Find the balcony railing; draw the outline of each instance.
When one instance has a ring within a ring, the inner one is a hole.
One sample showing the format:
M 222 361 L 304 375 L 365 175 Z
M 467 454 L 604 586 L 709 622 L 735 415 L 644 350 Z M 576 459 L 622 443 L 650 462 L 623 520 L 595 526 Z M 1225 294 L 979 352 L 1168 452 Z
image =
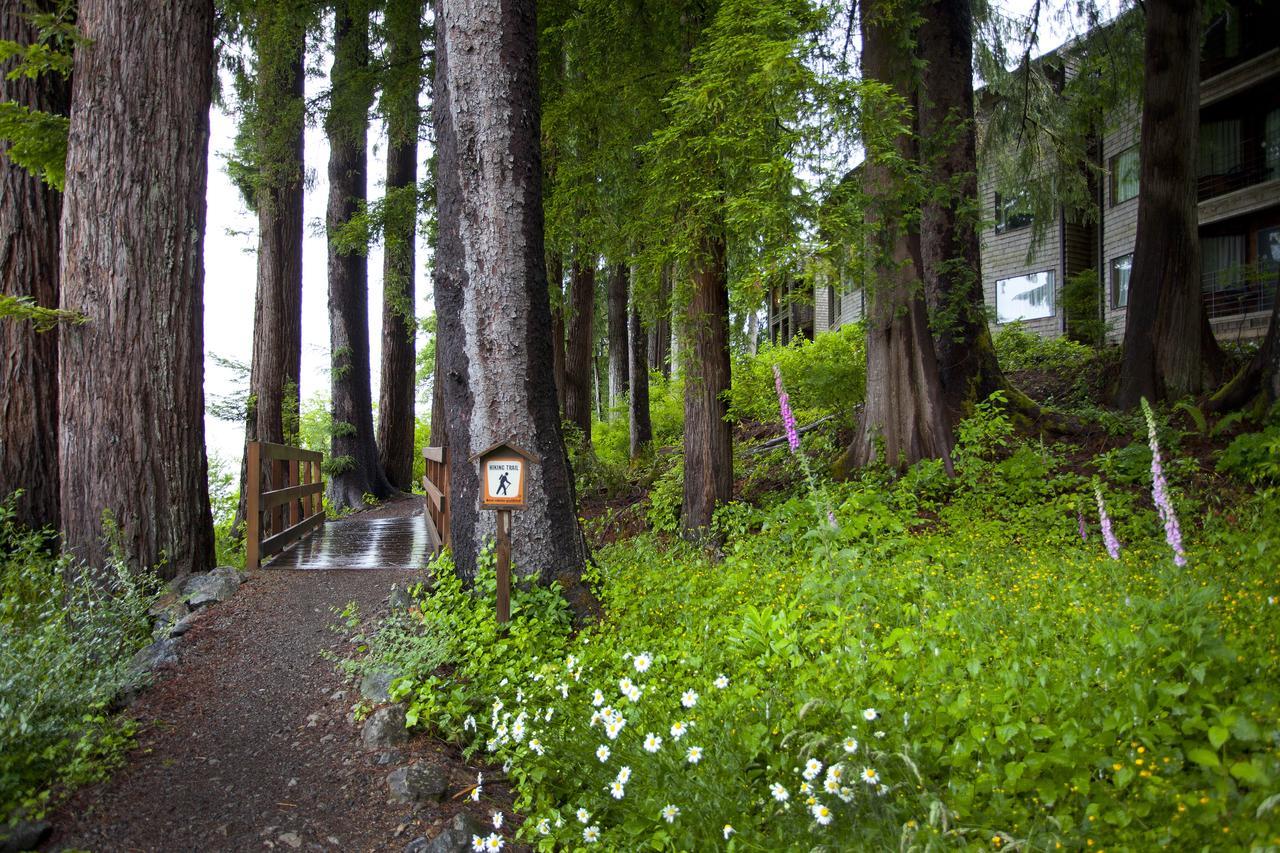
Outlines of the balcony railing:
M 1238 162 L 1215 173 L 1201 174 L 1197 181 L 1197 199 L 1202 201 L 1274 179 L 1280 178 L 1280 138 L 1267 140 L 1259 137 L 1249 137 L 1240 141 Z M 1268 164 L 1267 149 L 1269 145 L 1271 152 Z
M 1205 308 L 1210 319 L 1271 311 L 1276 296 L 1278 272 L 1274 271 L 1260 273 L 1256 265 L 1250 265 L 1226 272 L 1209 273 L 1202 276 L 1202 289 Z

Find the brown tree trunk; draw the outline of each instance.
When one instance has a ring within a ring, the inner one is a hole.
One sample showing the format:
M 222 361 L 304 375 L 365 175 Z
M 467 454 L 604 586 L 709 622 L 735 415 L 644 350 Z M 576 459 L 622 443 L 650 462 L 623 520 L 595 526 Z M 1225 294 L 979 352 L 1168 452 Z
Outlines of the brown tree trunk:
M 610 269 L 607 292 L 609 373 L 609 407 L 616 406 L 627 393 L 629 384 L 628 296 L 629 284 L 629 267 L 625 264 L 613 264 Z
M 329 237 L 328 266 L 332 372 L 332 432 L 328 495 L 332 506 L 338 510 L 363 507 L 366 493 L 380 500 L 394 493 L 378 459 L 372 414 L 368 312 L 367 257 L 361 252 L 342 249 Z M 364 0 L 339 0 L 335 13 L 334 58 L 331 74 L 332 87 L 347 96 L 334 104 L 325 122 L 330 144 L 327 226 L 331 235 L 358 211 L 366 196 L 366 137 L 372 92 L 365 81 L 369 60 L 369 11 Z
M 660 371 L 664 378 L 670 378 L 671 366 L 670 362 L 672 333 L 671 326 L 672 273 L 670 265 L 664 265 L 660 273 L 658 299 L 654 320 L 649 329 L 648 353 L 650 370 Z
M 693 270 L 693 292 L 684 314 L 681 332 L 681 371 L 685 381 L 684 483 L 681 522 L 682 535 L 693 541 L 705 541 L 710 537 L 713 512 L 718 505 L 731 499 L 733 482 L 732 436 L 727 416 L 726 392 L 730 389 L 729 308 L 724 237 L 703 238 Z
M 1221 412 L 1244 409 L 1254 417 L 1262 418 L 1280 398 L 1280 298 L 1275 298 L 1267 332 L 1261 345 L 1247 364 L 1208 400 L 1204 406 L 1205 412 Z
M 559 252 L 552 252 L 549 257 L 548 277 L 551 298 L 553 365 L 553 372 L 557 395 L 558 409 L 562 420 L 566 419 L 566 396 L 567 384 L 565 338 L 563 270 L 563 262 Z
M 102 566 L 109 553 L 102 540 L 104 513 L 109 513 L 128 561 L 138 566 L 157 566 L 164 578 L 212 567 L 213 531 L 208 498 L 204 430 L 202 300 L 206 186 L 214 12 L 212 0 L 81 0 L 77 24 L 86 41 L 76 48 L 62 236 L 62 306 L 89 316 L 88 325 L 64 328 L 59 343 L 61 506 L 65 548 L 92 566 Z
M 596 260 L 594 256 L 582 257 L 576 252 L 571 265 L 567 339 L 565 350 L 565 420 L 577 426 L 582 433 L 582 440 L 585 446 L 590 446 L 594 379 L 593 368 L 594 335 L 595 279 Z
M 444 393 L 444 383 L 442 371 L 442 354 L 437 330 L 433 375 L 432 380 L 432 397 L 431 404 L 429 445 L 448 448 L 448 422 L 446 411 Z
M 1006 386 L 987 323 L 981 273 L 976 148 L 972 71 L 973 18 L 970 0 L 935 0 L 925 7 L 917 44 L 921 63 L 918 114 L 921 157 L 930 190 L 921 210 L 920 242 L 923 279 L 944 397 L 951 424 L 971 413 L 973 405 Z
M 391 486 L 406 492 L 412 488 L 414 456 L 415 408 L 415 341 L 417 326 L 415 311 L 416 241 L 417 205 L 406 198 L 407 188 L 416 187 L 417 176 L 420 74 L 422 0 L 402 0 L 388 6 L 389 59 L 395 75 L 384 95 L 389 140 L 386 189 L 389 195 L 399 191 L 385 227 L 380 398 L 377 440 L 380 463 Z
M 586 547 L 576 517 L 573 481 L 560 429 L 552 369 L 551 321 L 543 242 L 535 0 L 435 0 L 436 73 L 433 115 L 438 144 L 438 245 L 435 261 L 435 283 L 453 466 L 450 492 L 452 546 L 458 573 L 473 579 L 478 552 L 495 531 L 494 512 L 479 511 L 477 467 L 464 459 L 499 441 L 510 441 L 541 458 L 529 471 L 526 508 L 514 513 L 512 540 L 515 574 L 559 585 L 580 617 L 592 608 L 581 577 Z
M 1129 294 L 1120 382 L 1116 402 L 1124 407 L 1136 406 L 1140 398 L 1171 399 L 1199 392 L 1219 366 L 1222 358 L 1202 306 L 1196 179 L 1196 157 L 1199 121 L 1199 66 L 1201 5 L 1199 0 L 1151 0 L 1147 4 L 1137 232 Z
M 911 133 L 902 133 L 886 141 L 876 133 L 889 120 L 901 120 L 901 103 L 910 103 L 912 57 L 900 50 L 902 24 L 882 8 L 889 0 L 869 0 L 861 15 L 863 40 L 862 77 L 888 85 L 902 101 L 864 103 L 865 137 L 872 141 L 862 170 L 867 204 L 868 246 L 878 270 L 869 294 L 867 321 L 867 395 L 853 442 L 838 465 L 841 469 L 873 463 L 881 447 L 888 467 L 901 469 L 923 458 L 942 458 L 950 471 L 951 434 L 948 427 L 933 339 L 928 328 L 927 312 L 920 279 L 919 235 L 912 232 L 902 202 L 904 194 L 895 173 L 895 165 L 916 159 Z
M 297 441 L 301 345 L 302 272 L 304 176 L 304 62 L 306 27 L 290 19 L 292 10 L 279 3 L 261 3 L 255 20 L 256 62 L 255 100 L 248 120 L 255 124 L 256 161 L 259 169 L 255 194 L 259 231 L 259 241 L 249 408 L 247 413 L 246 440 L 291 444 Z M 247 451 L 242 459 L 240 498 L 234 529 L 241 529 L 247 506 Z
M 16 506 L 18 522 L 33 528 L 59 526 L 57 342 L 59 331 L 36 332 L 31 323 L 0 318 L 0 502 L 19 489 L 24 491 Z M 0 295 L 32 298 L 41 308 L 58 308 L 59 226 L 62 195 L 6 158 L 7 143 L 0 142 Z M 66 115 L 69 108 L 70 83 L 48 73 L 34 81 L 25 77 L 7 79 L 8 65 L 0 66 L 0 99 L 45 112 Z M 27 18 L 32 11 L 48 11 L 53 2 L 29 4 L 20 0 L 0 0 L 0 39 L 26 45 L 34 42 L 37 34 Z
M 652 428 L 649 391 L 648 332 L 642 323 L 641 315 L 633 295 L 628 326 L 628 346 L 630 386 L 628 401 L 629 425 L 629 452 L 633 460 L 646 453 L 652 442 Z

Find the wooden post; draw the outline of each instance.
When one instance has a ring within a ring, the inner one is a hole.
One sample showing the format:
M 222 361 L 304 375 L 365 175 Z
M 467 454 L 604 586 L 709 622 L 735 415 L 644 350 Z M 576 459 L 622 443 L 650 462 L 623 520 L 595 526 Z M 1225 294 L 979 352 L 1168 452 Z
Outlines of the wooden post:
M 497 515 L 496 577 L 497 582 L 496 599 L 496 617 L 499 625 L 510 621 L 510 570 L 511 548 L 510 534 L 511 522 L 511 510 L 499 509 Z
M 261 448 L 258 442 L 250 441 L 247 448 L 246 519 L 246 570 L 255 570 L 259 569 L 261 538 L 261 521 L 260 504 L 261 482 Z

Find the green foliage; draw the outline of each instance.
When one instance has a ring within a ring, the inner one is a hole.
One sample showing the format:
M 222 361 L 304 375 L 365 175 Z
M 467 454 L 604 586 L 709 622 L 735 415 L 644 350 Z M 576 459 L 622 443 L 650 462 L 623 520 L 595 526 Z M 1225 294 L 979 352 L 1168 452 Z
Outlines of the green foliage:
M 23 296 L 0 295 L 0 320 L 7 319 L 30 322 L 38 332 L 49 332 L 61 323 L 80 325 L 88 322 L 88 318 L 78 313 L 70 310 L 39 307 L 32 298 Z M 1 109 L 5 104 L 0 104 Z
M 865 331 L 861 324 L 848 324 L 832 332 L 820 335 L 813 341 L 798 337 L 786 345 L 762 344 L 755 356 L 743 354 L 735 359 L 729 411 L 731 419 L 771 423 L 780 421 L 778 399 L 772 370 L 776 363 L 786 378 L 792 409 L 801 424 L 835 413 L 847 420 L 864 397 L 866 376 Z
M 1108 326 L 1101 315 L 1102 293 L 1099 277 L 1095 269 L 1087 269 L 1067 277 L 1063 289 L 1063 309 L 1066 315 L 1067 327 L 1072 339 L 1082 344 L 1096 348 L 1104 344 Z
M 242 529 L 234 527 L 235 517 L 239 506 L 240 496 L 238 485 L 238 465 L 213 452 L 208 458 L 208 490 L 215 531 L 215 558 L 218 566 L 229 565 L 243 569 L 245 561 L 245 546 Z
M 993 337 L 1000 365 L 1005 371 L 1034 370 L 1067 375 L 1080 372 L 1094 357 L 1092 350 L 1083 344 L 1062 337 L 1046 338 L 1028 330 L 1019 322 L 1004 325 Z
M 133 572 L 118 556 L 96 572 L 74 564 L 69 558 L 52 556 L 57 542 L 50 532 L 30 532 L 15 524 L 12 499 L 0 505 L 0 826 L 19 814 L 38 816 L 50 805 L 51 789 L 100 780 L 128 746 L 131 726 L 108 715 L 108 704 L 127 681 L 130 657 L 150 639 L 147 612 L 157 583 L 151 574 Z
M 302 402 L 299 418 L 299 429 L 298 438 L 300 446 L 306 449 L 328 455 L 331 446 L 332 430 L 332 417 L 330 400 L 324 392 L 317 392 L 316 394 Z
M 1280 485 L 1280 406 L 1272 410 L 1269 423 L 1261 430 L 1238 435 L 1220 454 L 1217 465 L 1218 470 L 1228 473 L 1252 485 Z
M 35 110 L 11 101 L 0 102 L 0 140 L 10 143 L 4 156 L 59 191 L 64 185 L 69 120 L 66 116 Z M 66 79 L 71 73 L 74 47 L 85 43 L 75 25 L 75 0 L 59 0 L 49 12 L 38 12 L 33 5 L 28 15 L 36 33 L 36 42 L 26 45 L 0 39 L 0 66 L 11 63 L 5 78 L 12 80 L 53 75 Z M 28 13 L 15 8 L 10 14 Z

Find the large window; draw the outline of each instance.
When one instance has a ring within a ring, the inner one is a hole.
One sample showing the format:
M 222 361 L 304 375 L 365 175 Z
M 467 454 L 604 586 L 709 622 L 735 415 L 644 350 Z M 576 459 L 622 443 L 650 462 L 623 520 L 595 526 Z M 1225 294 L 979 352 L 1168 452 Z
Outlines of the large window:
M 1139 187 L 1139 148 L 1135 145 L 1111 158 L 1110 166 L 1111 180 L 1111 204 L 1115 205 L 1129 200 L 1137 196 Z
M 1111 307 L 1115 309 L 1127 307 L 1129 284 L 1133 260 L 1133 253 L 1112 259 L 1110 263 L 1110 297 Z
M 1246 240 L 1243 234 L 1201 238 L 1202 288 L 1209 317 L 1226 316 L 1243 313 L 1250 309 L 1250 297 L 1245 266 Z
M 1030 320 L 1054 316 L 1054 276 L 1052 271 L 1043 271 L 1026 275 L 1001 279 L 996 282 L 996 295 L 997 321 L 1002 324 L 1022 320 Z
M 1202 177 L 1227 175 L 1241 169 L 1241 144 L 1242 122 L 1238 119 L 1205 123 L 1201 126 L 1199 142 L 1199 174 Z
M 1003 196 L 999 193 L 995 193 L 994 200 L 997 233 L 1024 227 L 1031 224 L 1032 218 L 1029 201 L 1024 191 L 1008 196 Z

